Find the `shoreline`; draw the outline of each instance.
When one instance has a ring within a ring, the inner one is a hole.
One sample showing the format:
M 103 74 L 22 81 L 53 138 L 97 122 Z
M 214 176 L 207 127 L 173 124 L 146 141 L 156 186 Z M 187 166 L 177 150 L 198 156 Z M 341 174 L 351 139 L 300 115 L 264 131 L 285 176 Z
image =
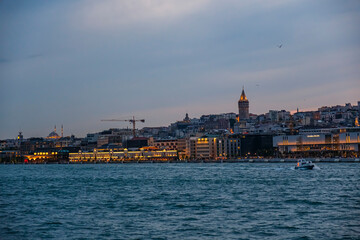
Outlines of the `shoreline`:
M 160 160 L 133 160 L 111 161 L 92 161 L 70 162 L 65 161 L 55 162 L 31 163 L 1 163 L 1 165 L 12 165 L 18 164 L 27 165 L 25 164 L 33 165 L 42 164 L 40 165 L 55 164 L 135 164 L 139 164 L 162 163 L 183 163 L 181 164 L 190 163 L 296 163 L 298 159 L 287 159 L 276 158 L 272 159 L 237 159 L 215 160 L 170 160 L 166 161 Z M 320 159 L 308 158 L 304 158 L 310 160 L 315 163 L 360 163 L 359 158 L 328 158 Z

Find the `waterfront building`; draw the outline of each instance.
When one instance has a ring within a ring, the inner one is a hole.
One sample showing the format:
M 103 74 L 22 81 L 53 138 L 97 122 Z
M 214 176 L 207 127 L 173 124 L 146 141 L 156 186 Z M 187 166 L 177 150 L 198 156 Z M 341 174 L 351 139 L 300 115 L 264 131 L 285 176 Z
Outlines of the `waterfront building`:
M 170 150 L 177 150 L 178 146 L 178 140 L 176 139 L 158 139 L 160 140 L 155 140 L 153 144 L 156 148 L 163 150 L 163 149 Z
M 195 159 L 196 157 L 196 142 L 198 138 L 199 137 L 190 137 L 186 143 L 186 150 L 185 155 L 186 153 L 187 158 L 191 159 Z
M 209 159 L 213 160 L 222 159 L 232 159 L 241 157 L 252 156 L 273 156 L 273 136 L 269 134 L 241 134 L 219 135 L 215 135 L 207 134 L 200 137 L 193 137 L 189 138 L 187 145 L 187 156 L 191 159 Z
M 298 135 L 289 135 L 273 136 L 273 146 L 282 154 L 290 154 L 294 156 L 324 156 L 333 157 L 337 156 L 350 157 L 356 157 L 360 155 L 360 128 L 345 128 L 323 129 L 316 129 L 303 131 Z
M 131 139 L 126 141 L 126 148 L 141 148 L 147 146 L 153 146 L 153 139 L 152 137 L 148 138 L 144 137 L 134 137 Z
M 114 161 L 112 162 L 120 161 L 118 162 L 125 161 L 142 161 L 151 160 L 164 161 L 175 160 L 178 158 L 178 154 L 176 150 L 147 150 L 143 148 L 138 149 L 140 150 L 133 150 L 125 149 L 121 150 L 105 149 L 95 149 L 90 152 L 86 152 L 80 151 L 76 153 L 69 153 L 69 162 L 92 162 L 96 161 L 101 162 L 105 162 Z
M 191 137 L 187 140 L 185 153 L 188 158 L 192 159 L 215 160 L 221 158 L 227 158 L 226 141 L 223 135 L 215 134 L 207 134 L 200 137 Z
M 271 134 L 245 134 L 240 136 L 241 142 L 240 141 L 240 146 L 241 156 L 272 156 L 273 154 L 273 135 Z
M 238 134 L 232 134 L 234 135 L 229 135 L 225 140 L 224 138 L 225 144 L 225 149 L 226 151 L 224 155 L 226 155 L 227 158 L 237 158 L 241 156 L 241 136 Z
M 186 145 L 187 139 L 188 138 L 179 138 L 181 139 L 177 139 L 177 150 L 180 152 L 186 152 L 186 148 L 187 144 Z
M 15 150 L 0 150 L 0 163 L 3 163 L 8 162 L 8 163 L 12 162 L 16 162 L 17 160 L 17 159 L 21 158 L 19 151 Z
M 55 141 L 42 138 L 30 138 L 28 139 L 23 141 L 20 149 L 22 153 L 27 154 L 33 152 L 37 149 L 42 148 L 51 148 L 55 147 L 56 144 Z
M 196 159 L 215 159 L 219 156 L 219 152 L 217 148 L 217 138 L 213 136 L 204 136 L 196 139 Z
M 249 102 L 246 96 L 244 91 L 244 87 L 243 87 L 241 95 L 239 100 L 238 103 L 239 117 L 239 121 L 245 120 L 249 119 Z
M 58 149 L 52 148 L 39 148 L 41 149 L 37 149 L 31 154 L 27 154 L 26 153 L 25 158 L 32 162 L 43 162 L 52 161 L 56 161 L 58 157 Z

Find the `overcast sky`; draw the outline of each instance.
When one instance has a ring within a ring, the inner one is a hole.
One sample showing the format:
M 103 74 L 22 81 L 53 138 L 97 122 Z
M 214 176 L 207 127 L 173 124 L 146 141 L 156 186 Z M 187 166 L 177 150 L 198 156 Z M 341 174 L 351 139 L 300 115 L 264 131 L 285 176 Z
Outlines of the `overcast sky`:
M 99 120 L 111 118 L 127 119 L 133 116 L 147 119 L 137 127 L 154 126 L 165 126 L 184 118 L 186 111 L 192 117 L 199 117 L 203 114 L 237 112 L 237 104 L 243 85 L 250 104 L 250 112 L 258 114 L 274 110 L 306 110 L 328 105 L 356 104 L 360 99 L 360 1 L 303 0 L 299 1 L 277 0 L 272 1 L 244 0 L 135 0 L 61 0 L 56 1 L 24 0 L 2 0 L 0 7 L 0 139 L 15 138 L 19 130 L 23 131 L 24 137 L 45 137 L 51 132 L 54 125 L 64 125 L 64 134 L 82 137 L 87 133 L 115 127 L 131 127 L 127 122 L 103 122 Z

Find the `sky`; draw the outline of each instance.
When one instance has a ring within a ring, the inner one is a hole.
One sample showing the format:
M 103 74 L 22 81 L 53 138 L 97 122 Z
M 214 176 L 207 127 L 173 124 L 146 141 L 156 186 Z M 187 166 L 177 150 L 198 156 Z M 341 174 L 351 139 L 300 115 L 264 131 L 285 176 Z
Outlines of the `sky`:
M 129 119 L 133 116 L 146 119 L 145 123 L 138 123 L 137 128 L 164 126 L 184 118 L 187 112 L 191 118 L 207 114 L 237 112 L 237 105 L 243 85 L 250 104 L 250 113 L 260 114 L 273 110 L 314 110 L 322 106 L 356 104 L 360 99 L 360 0 L 339 1 L 335 0 L 275 0 L 271 1 L 247 0 L 100 0 L 31 0 L 2 0 L 0 7 L 0 139 L 15 138 L 20 130 L 25 137 L 46 137 L 53 129 L 54 125 L 64 125 L 64 135 L 86 136 L 86 133 L 97 132 L 105 129 L 131 127 L 128 122 L 102 122 L 101 119 Z

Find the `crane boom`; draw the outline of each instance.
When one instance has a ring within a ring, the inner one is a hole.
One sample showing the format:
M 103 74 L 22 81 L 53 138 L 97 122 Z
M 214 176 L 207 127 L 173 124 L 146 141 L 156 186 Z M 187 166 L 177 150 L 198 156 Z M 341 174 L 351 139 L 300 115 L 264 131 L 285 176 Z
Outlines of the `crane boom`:
M 136 126 L 136 122 L 145 122 L 145 119 L 135 119 L 134 115 L 132 119 L 105 119 L 100 121 L 126 121 L 132 123 L 133 127 L 133 136 L 135 139 L 136 135 L 136 131 L 135 133 Z

